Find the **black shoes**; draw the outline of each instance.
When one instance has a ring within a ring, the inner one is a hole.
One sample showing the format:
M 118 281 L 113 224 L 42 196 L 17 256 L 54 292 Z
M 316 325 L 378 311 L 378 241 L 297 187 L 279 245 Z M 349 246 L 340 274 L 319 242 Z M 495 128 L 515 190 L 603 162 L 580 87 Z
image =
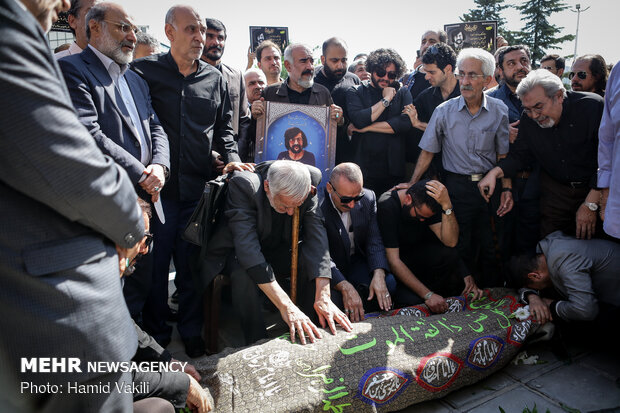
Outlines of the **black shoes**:
M 191 358 L 196 358 L 201 356 L 205 354 L 205 344 L 203 340 L 200 336 L 193 336 L 195 337 L 183 338 L 186 354 Z

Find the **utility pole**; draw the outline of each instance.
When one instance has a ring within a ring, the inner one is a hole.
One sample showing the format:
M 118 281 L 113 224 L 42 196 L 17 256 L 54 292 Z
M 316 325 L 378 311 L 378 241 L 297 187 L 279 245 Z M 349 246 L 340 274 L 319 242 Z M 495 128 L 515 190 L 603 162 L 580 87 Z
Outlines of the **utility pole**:
M 573 65 L 576 59 L 577 55 L 578 36 L 579 30 L 580 13 L 582 12 L 581 7 L 579 3 L 575 6 L 576 10 L 571 10 L 572 12 L 576 12 L 577 14 L 577 23 L 575 39 L 575 43 L 573 61 Z M 587 11 L 590 7 L 589 5 L 587 8 L 583 9 L 583 12 Z

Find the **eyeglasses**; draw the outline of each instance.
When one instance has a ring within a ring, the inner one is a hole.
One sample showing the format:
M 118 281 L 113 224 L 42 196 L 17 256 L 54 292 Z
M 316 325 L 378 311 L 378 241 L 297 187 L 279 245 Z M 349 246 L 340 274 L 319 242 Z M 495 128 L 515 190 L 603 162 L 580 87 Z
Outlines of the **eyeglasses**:
M 472 80 L 474 80 L 486 77 L 484 74 L 466 73 L 459 73 L 461 72 L 458 73 L 454 75 L 460 80 L 464 80 L 462 79 L 468 78 Z
M 145 239 L 144 244 L 148 251 L 147 253 L 150 253 L 152 249 L 153 238 L 153 234 L 149 232 L 146 232 L 145 235 Z
M 358 195 L 354 197 L 348 196 L 341 196 L 338 192 L 333 184 L 334 183 L 329 182 L 336 195 L 337 195 L 340 200 L 340 202 L 344 204 L 348 204 L 352 202 L 358 202 L 364 197 L 364 193 L 363 191 Z
M 108 20 L 103 20 L 106 22 L 114 25 L 118 27 L 123 33 L 128 34 L 131 30 L 135 34 L 139 33 L 139 28 L 133 25 L 125 23 L 120 22 L 116 22 Z
M 377 68 L 374 72 L 377 76 L 377 77 L 381 78 L 387 75 L 387 77 L 391 80 L 392 80 L 396 79 L 397 75 L 397 73 L 392 71 L 388 72 L 383 68 Z
M 573 80 L 571 79 L 576 75 L 577 75 L 579 79 L 584 80 L 587 78 L 587 72 L 585 71 L 580 71 L 578 72 L 570 72 L 568 76 L 569 80 Z
M 547 103 L 539 102 L 534 107 L 530 108 L 523 107 L 523 113 L 529 116 L 530 118 L 534 114 L 536 114 L 536 117 L 540 115 L 544 109 Z M 554 98 L 549 99 L 550 101 L 554 101 L 556 97 L 552 97 Z

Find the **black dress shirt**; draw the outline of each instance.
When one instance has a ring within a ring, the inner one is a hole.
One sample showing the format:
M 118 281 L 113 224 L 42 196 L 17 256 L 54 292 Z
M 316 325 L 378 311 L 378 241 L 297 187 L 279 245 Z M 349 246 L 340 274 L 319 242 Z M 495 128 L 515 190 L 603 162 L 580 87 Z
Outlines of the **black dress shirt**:
M 581 182 L 593 188 L 596 187 L 597 174 L 598 132 L 603 110 L 604 102 L 601 97 L 593 93 L 575 92 L 568 92 L 564 100 L 560 122 L 551 128 L 542 128 L 524 113 L 521 117 L 517 139 L 506 158 L 499 161 L 498 165 L 503 171 L 505 176 L 512 177 L 519 171 L 525 169 L 537 160 L 541 168 L 552 178 L 562 184 L 569 185 L 573 182 Z
M 226 83 L 219 71 L 201 60 L 197 60 L 198 68 L 195 72 L 186 77 L 181 74 L 175 61 L 169 52 L 138 59 L 132 63 L 132 69 L 145 79 L 149 85 L 153 106 L 169 139 L 171 167 L 169 180 L 162 191 L 162 197 L 173 200 L 192 201 L 199 199 L 202 193 L 205 182 L 212 178 L 212 160 L 211 153 L 213 144 L 222 149 L 225 162 L 240 161 L 231 125 L 232 111 Z

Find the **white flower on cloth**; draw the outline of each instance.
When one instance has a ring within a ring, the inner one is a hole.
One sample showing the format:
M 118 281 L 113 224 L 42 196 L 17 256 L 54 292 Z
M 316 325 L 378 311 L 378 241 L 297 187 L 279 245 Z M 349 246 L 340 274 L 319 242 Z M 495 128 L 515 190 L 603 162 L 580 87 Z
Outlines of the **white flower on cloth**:
M 520 321 L 524 321 L 528 319 L 531 315 L 529 309 L 529 305 L 526 305 L 526 306 L 518 308 L 515 312 L 511 314 L 511 318 L 516 318 Z

